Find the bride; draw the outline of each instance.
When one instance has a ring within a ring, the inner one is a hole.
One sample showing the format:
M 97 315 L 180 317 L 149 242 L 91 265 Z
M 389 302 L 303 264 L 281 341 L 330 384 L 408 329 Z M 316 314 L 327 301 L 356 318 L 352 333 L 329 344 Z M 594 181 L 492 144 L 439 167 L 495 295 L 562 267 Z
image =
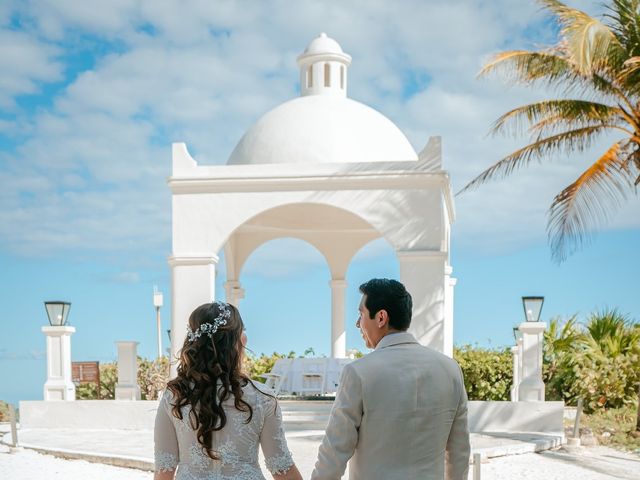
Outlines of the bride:
M 267 468 L 276 480 L 301 480 L 301 476 L 291 457 L 285 439 L 280 408 L 275 398 L 259 383 L 252 382 L 242 371 L 242 360 L 247 339 L 239 312 L 234 306 L 223 302 L 214 302 L 197 307 L 190 316 L 187 335 L 180 356 L 176 378 L 170 381 L 160 401 L 155 423 L 155 480 L 232 480 L 265 480 L 258 462 L 258 444 L 262 447 Z

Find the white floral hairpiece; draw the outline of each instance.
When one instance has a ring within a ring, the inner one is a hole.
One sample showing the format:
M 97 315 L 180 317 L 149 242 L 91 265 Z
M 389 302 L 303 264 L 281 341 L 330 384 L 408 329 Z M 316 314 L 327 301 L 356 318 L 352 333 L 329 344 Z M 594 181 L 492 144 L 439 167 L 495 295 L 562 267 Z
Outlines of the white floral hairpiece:
M 218 307 L 219 313 L 212 323 L 202 323 L 194 332 L 188 326 L 187 333 L 188 342 L 192 342 L 199 338 L 203 334 L 207 334 L 211 339 L 221 325 L 227 325 L 227 320 L 231 317 L 231 312 L 227 303 L 223 302 L 214 302 Z

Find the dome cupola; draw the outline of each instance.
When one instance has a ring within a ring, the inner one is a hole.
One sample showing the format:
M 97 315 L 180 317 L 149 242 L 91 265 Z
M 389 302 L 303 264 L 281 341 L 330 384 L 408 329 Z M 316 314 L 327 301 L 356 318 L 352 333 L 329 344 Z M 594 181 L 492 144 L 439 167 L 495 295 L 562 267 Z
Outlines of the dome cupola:
M 308 46 L 302 54 L 298 56 L 297 61 L 300 68 L 300 82 L 301 96 L 314 95 L 334 95 L 346 97 L 347 81 L 347 68 L 351 62 L 351 57 L 345 53 L 337 42 L 322 32 Z
M 339 44 L 323 33 L 314 39 L 297 59 L 300 69 L 301 95 L 276 107 L 265 114 L 246 132 L 231 154 L 227 165 L 266 164 L 301 164 L 402 161 L 417 161 L 417 154 L 405 136 L 394 123 L 377 111 L 347 97 L 347 69 L 351 62 L 351 57 L 343 52 Z

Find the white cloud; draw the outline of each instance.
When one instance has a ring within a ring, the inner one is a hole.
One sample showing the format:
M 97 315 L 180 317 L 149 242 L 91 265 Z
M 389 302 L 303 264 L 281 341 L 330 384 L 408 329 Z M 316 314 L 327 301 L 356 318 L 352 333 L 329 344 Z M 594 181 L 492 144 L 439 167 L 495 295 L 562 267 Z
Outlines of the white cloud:
M 0 180 L 6 187 L 0 194 L 0 239 L 9 249 L 26 254 L 90 250 L 168 253 L 170 238 L 170 194 L 164 179 L 170 174 L 170 142 L 184 140 L 200 163 L 223 163 L 244 131 L 263 113 L 296 94 L 298 74 L 294 59 L 320 30 L 336 38 L 354 58 L 349 73 L 350 96 L 373 105 L 399 124 L 419 151 L 431 135 L 443 136 L 444 160 L 456 191 L 480 171 L 525 141 L 485 136 L 492 122 L 505 110 L 548 94 L 519 88 L 505 89 L 498 77 L 480 81 L 474 77 L 486 57 L 502 49 L 533 46 L 532 32 L 539 32 L 542 43 L 551 39 L 537 5 L 527 1 L 465 2 L 348 2 L 323 4 L 319 2 L 164 2 L 146 1 L 80 2 L 54 0 L 13 5 L 16 13 L 23 18 L 24 31 L 0 30 L 12 52 L 0 86 L 0 104 L 9 105 L 17 95 L 38 92 L 40 83 L 60 80 L 65 53 L 79 51 L 78 38 L 89 37 L 93 43 L 110 42 L 89 71 L 81 72 L 54 97 L 52 106 L 18 113 L 14 121 L 0 120 L 0 133 L 19 140 L 15 154 L 0 156 Z M 555 193 L 577 176 L 584 162 L 558 162 L 535 167 L 456 199 L 458 216 L 454 234 L 485 249 L 508 248 L 541 240 L 545 234 L 546 211 Z M 635 209 L 626 208 L 613 219 L 612 228 L 639 227 Z M 422 89 L 409 95 L 411 75 L 426 75 L 429 79 Z M 592 12 L 594 2 L 570 2 Z M 268 269 L 279 273 L 277 254 Z M 0 18 L 10 18 L 5 10 L 0 10 Z
M 57 57 L 61 51 L 54 46 L 43 43 L 23 32 L 18 32 L 0 28 L 0 63 L 2 67 L 2 75 L 0 75 L 0 107 L 15 109 L 15 96 L 40 93 L 40 82 L 52 82 L 62 79 L 62 65 Z

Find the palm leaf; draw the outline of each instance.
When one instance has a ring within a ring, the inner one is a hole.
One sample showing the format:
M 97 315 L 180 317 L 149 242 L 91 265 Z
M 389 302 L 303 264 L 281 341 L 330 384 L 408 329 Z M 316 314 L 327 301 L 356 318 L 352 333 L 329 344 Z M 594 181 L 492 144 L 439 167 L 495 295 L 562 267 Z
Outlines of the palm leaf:
M 623 113 L 621 108 L 595 102 L 571 99 L 565 100 L 561 99 L 543 101 L 515 108 L 499 117 L 491 128 L 491 133 L 496 134 L 511 128 L 510 133 L 522 133 L 526 127 L 538 131 L 550 125 L 557 125 L 566 129 L 604 123 L 614 124 L 617 117 Z
M 633 187 L 627 157 L 624 152 L 625 142 L 618 142 L 613 145 L 575 181 L 556 196 L 550 208 L 550 217 L 547 229 L 553 257 L 557 262 L 566 259 L 570 245 L 575 252 L 588 237 L 591 228 L 598 225 L 601 221 L 607 218 L 612 204 L 617 207 L 626 198 L 627 192 Z
M 607 65 L 610 49 L 619 46 L 618 41 L 611 29 L 597 19 L 580 10 L 568 6 L 556 0 L 541 0 L 541 4 L 555 15 L 561 26 L 561 36 L 565 39 L 567 51 L 570 61 L 581 74 L 588 75 Z
M 555 152 L 562 151 L 569 153 L 574 150 L 583 151 L 589 147 L 596 136 L 615 126 L 603 124 L 579 128 L 536 140 L 532 143 L 508 155 L 484 171 L 470 182 L 460 191 L 456 195 L 475 188 L 481 184 L 497 178 L 504 178 L 516 170 L 525 166 L 532 160 L 539 160 L 545 156 Z
M 576 74 L 575 68 L 565 59 L 556 52 L 552 51 L 541 51 L 514 50 L 497 53 L 490 61 L 485 64 L 478 74 L 479 78 L 499 70 L 504 72 L 509 82 L 528 84 L 542 79 L 552 84 L 574 78 Z

